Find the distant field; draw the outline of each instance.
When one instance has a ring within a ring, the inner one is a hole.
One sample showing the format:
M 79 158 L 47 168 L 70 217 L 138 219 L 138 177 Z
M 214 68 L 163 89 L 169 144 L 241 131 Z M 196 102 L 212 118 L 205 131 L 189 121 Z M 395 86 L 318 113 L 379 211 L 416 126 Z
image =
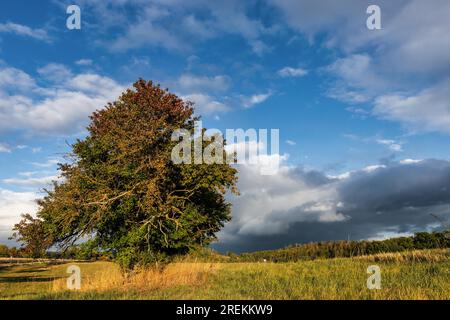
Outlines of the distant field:
M 56 264 L 45 262 L 29 264 L 9 264 L 0 262 L 0 299 L 223 299 L 394 299 L 450 299 L 450 249 L 436 249 L 398 253 L 382 254 L 352 258 L 344 258 L 286 263 L 211 263 L 189 262 L 171 264 L 163 270 L 149 269 L 124 277 L 116 265 L 109 262 L 79 262 Z M 82 274 L 82 287 L 80 291 L 66 291 L 66 269 L 71 263 L 80 266 Z M 381 268 L 382 286 L 381 290 L 370 290 L 365 286 L 368 276 L 366 272 L 367 266 L 376 264 Z

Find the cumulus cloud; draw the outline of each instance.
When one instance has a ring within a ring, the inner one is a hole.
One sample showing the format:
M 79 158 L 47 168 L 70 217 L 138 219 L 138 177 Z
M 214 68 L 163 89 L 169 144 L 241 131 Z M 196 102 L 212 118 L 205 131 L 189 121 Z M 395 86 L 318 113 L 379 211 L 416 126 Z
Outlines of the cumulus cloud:
M 304 76 L 308 74 L 308 71 L 302 68 L 284 67 L 278 71 L 278 75 L 282 77 L 300 77 Z
M 232 83 L 230 77 L 223 75 L 216 75 L 212 76 L 202 75 L 196 75 L 188 73 L 183 73 L 174 81 L 173 85 L 180 97 L 185 100 L 194 102 L 196 113 L 200 115 L 213 115 L 217 116 L 218 113 L 223 113 L 231 110 L 231 98 L 222 94 L 229 89 Z
M 215 98 L 209 95 L 205 94 L 197 93 L 198 94 L 193 94 L 182 96 L 182 100 L 194 102 L 194 108 L 198 114 L 209 115 L 209 114 L 225 112 L 229 110 L 229 107 L 225 104 L 216 100 Z
M 450 132 L 450 80 L 446 80 L 421 91 L 416 94 L 391 94 L 379 96 L 375 102 L 373 113 L 381 118 L 400 122 L 411 131 L 416 132 L 428 132 L 433 131 Z
M 32 89 L 36 87 L 36 83 L 34 79 L 29 75 L 23 71 L 19 69 L 6 66 L 2 66 L 0 63 L 0 92 L 9 92 L 13 90 L 19 92 Z
M 35 200 L 40 196 L 33 192 L 16 192 L 0 188 L 0 242 L 3 243 L 7 242 L 8 237 L 10 237 L 12 232 L 12 228 L 15 223 L 17 223 L 19 218 L 21 214 L 26 213 L 34 214 L 37 210 L 37 204 Z
M 37 70 L 38 73 L 45 79 L 55 82 L 64 82 L 68 80 L 72 75 L 71 71 L 65 66 L 61 64 L 54 63 L 50 63 L 38 69 Z
M 450 218 L 450 161 L 434 160 L 412 161 L 408 160 L 396 163 L 372 166 L 351 172 L 339 178 L 327 176 L 322 172 L 284 166 L 276 176 L 260 176 L 252 168 L 240 167 L 239 179 L 241 197 L 233 198 L 233 219 L 220 234 L 219 242 L 214 246 L 218 249 L 243 251 L 281 247 L 293 243 L 326 240 L 346 239 L 350 234 L 352 239 L 366 239 L 386 234 L 392 235 L 413 232 L 433 227 L 435 222 L 429 213 L 434 213 L 444 217 Z
M 248 96 L 241 96 L 241 101 L 245 109 L 246 108 L 250 108 L 258 104 L 260 104 L 264 102 L 269 98 L 271 97 L 273 93 L 269 91 L 270 92 L 265 93 L 261 93 Z
M 373 59 L 369 54 L 353 54 L 342 58 L 340 58 L 326 68 L 326 71 L 337 78 L 336 82 L 327 90 L 327 95 L 333 98 L 352 104 L 360 104 L 371 100 L 376 94 L 384 91 L 390 82 L 381 76 L 377 74 Z
M 47 87 L 39 86 L 31 76 L 19 69 L 8 67 L 0 68 L 0 130 L 20 129 L 41 134 L 52 132 L 67 134 L 80 132 L 88 120 L 88 116 L 94 111 L 104 106 L 107 102 L 115 100 L 125 88 L 112 79 L 97 74 L 89 73 L 73 76 L 67 67 L 57 64 L 50 64 L 37 70 L 41 76 L 57 84 Z
M 372 58 L 367 54 L 354 54 L 344 58 L 340 58 L 328 67 L 328 71 L 340 77 L 348 86 L 365 89 L 375 89 L 380 87 L 384 87 L 384 83 L 383 79 L 377 76 L 374 70 Z
M 381 61 L 385 64 L 387 68 L 394 68 L 400 71 L 417 74 L 442 75 L 446 75 L 450 69 L 450 35 L 448 31 L 450 24 L 448 17 L 450 14 L 450 2 L 443 0 L 436 0 L 431 6 L 429 2 L 418 0 L 402 1 L 392 5 L 396 7 L 390 14 L 386 14 L 385 32 L 377 41 L 383 57 Z M 382 50 L 382 46 L 387 47 Z

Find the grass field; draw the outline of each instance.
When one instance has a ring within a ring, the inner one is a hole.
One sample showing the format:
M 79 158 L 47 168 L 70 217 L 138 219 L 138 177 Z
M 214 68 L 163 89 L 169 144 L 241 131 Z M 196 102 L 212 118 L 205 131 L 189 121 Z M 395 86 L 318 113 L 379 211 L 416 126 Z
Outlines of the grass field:
M 174 263 L 161 270 L 154 268 L 143 270 L 124 276 L 116 265 L 110 262 L 75 262 L 55 265 L 47 262 L 27 264 L 0 264 L 0 299 L 223 299 L 363 299 L 450 299 L 450 249 L 438 249 L 348 258 L 308 261 L 292 263 L 211 263 L 189 262 Z M 82 283 L 80 291 L 68 291 L 66 287 L 67 267 L 72 264 L 77 264 L 81 269 Z M 381 289 L 369 290 L 365 284 L 369 275 L 365 272 L 369 265 L 378 265 L 381 270 Z

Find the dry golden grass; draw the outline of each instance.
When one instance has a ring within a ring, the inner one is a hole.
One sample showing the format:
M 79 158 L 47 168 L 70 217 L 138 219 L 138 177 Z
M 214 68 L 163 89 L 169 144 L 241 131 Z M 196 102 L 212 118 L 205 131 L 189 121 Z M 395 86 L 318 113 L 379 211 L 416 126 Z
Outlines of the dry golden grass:
M 356 259 L 364 261 L 375 262 L 400 263 L 409 262 L 437 262 L 448 261 L 450 258 L 450 251 L 447 249 L 436 249 L 432 250 L 418 250 L 401 252 L 393 253 L 382 253 L 368 256 L 364 256 L 354 257 Z
M 123 273 L 117 265 L 108 264 L 108 268 L 100 270 L 82 277 L 81 291 L 87 292 L 91 291 L 126 290 L 130 289 L 148 291 L 166 289 L 177 286 L 198 286 L 206 282 L 209 275 L 215 272 L 218 268 L 218 264 L 210 263 L 174 263 L 163 267 L 142 268 L 127 274 Z M 53 282 L 53 292 L 67 291 L 66 279 L 58 279 Z

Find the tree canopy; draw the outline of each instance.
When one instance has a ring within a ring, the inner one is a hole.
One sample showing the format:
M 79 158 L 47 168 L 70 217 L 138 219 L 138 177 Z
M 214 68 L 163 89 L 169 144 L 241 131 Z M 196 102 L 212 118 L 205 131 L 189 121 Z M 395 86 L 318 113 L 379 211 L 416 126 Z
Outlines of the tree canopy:
M 237 171 L 228 164 L 174 164 L 171 159 L 171 152 L 176 143 L 171 138 L 174 131 L 178 129 L 192 130 L 194 125 L 193 104 L 185 101 L 149 81 L 139 80 L 116 101 L 93 113 L 86 138 L 77 140 L 65 164 L 60 164 L 61 182 L 55 182 L 53 187 L 39 203 L 38 217 L 46 234 L 46 238 L 63 247 L 88 239 L 95 242 L 98 247 L 113 254 L 121 265 L 128 268 L 141 264 L 163 260 L 174 255 L 186 253 L 196 246 L 208 244 L 215 239 L 215 235 L 231 217 L 231 205 L 224 199 L 227 191 L 236 193 Z
M 24 255 L 30 257 L 34 258 L 38 258 L 44 255 L 47 249 L 52 245 L 53 241 L 52 236 L 46 232 L 44 224 L 42 220 L 38 218 L 36 218 L 29 214 L 22 214 L 22 219 L 19 223 L 15 225 L 13 229 L 13 233 L 10 239 L 14 239 L 18 241 L 26 244 L 26 246 L 22 248 Z

